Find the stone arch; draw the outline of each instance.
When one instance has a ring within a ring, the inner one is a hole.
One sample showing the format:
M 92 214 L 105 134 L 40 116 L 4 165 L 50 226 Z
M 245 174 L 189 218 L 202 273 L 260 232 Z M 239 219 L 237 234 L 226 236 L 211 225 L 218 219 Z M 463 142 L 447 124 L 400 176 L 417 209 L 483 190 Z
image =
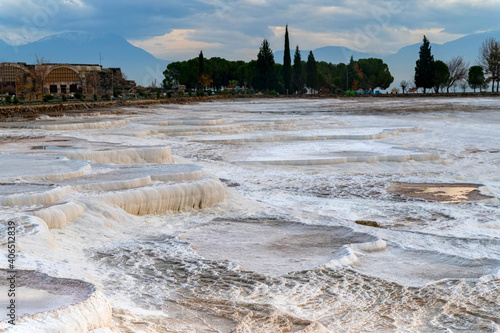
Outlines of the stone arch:
M 71 66 L 63 65 L 55 65 L 57 66 L 50 67 L 48 73 L 45 77 L 45 82 L 49 83 L 54 82 L 52 83 L 59 82 L 81 82 L 82 78 L 77 70 Z
M 51 94 L 62 94 L 75 93 L 82 88 L 83 79 L 81 74 L 76 67 L 70 65 L 60 64 L 62 65 L 56 64 L 48 67 L 46 75 L 44 79 L 44 89 Z
M 3 82 L 16 82 L 16 80 L 19 76 L 26 75 L 24 74 L 29 75 L 31 74 L 29 70 L 24 66 L 20 64 L 14 63 L 1 63 L 0 66 L 0 78 L 1 76 Z
M 0 63 L 0 94 L 9 93 L 23 96 L 28 88 L 32 86 L 32 74 L 29 70 L 24 64 L 12 63 Z

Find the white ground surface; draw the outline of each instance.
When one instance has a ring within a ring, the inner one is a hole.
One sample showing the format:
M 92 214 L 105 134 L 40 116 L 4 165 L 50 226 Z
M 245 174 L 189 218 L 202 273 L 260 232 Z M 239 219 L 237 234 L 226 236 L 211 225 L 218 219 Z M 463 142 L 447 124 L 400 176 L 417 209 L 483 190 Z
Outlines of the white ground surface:
M 106 157 L 97 161 L 59 160 L 53 165 L 89 164 L 83 175 L 49 180 L 43 178 L 49 164 L 31 165 L 20 173 L 8 167 L 0 199 L 2 220 L 18 219 L 19 267 L 41 271 L 52 276 L 80 279 L 95 284 L 113 307 L 113 318 L 107 329 L 116 332 L 268 332 L 449 331 L 494 332 L 500 330 L 500 213 L 500 99 L 377 99 L 277 100 L 247 100 L 138 109 L 135 115 L 47 119 L 0 128 L 2 166 L 17 153 L 27 160 L 49 161 L 65 154 L 78 158 Z M 448 203 L 405 197 L 386 190 L 394 182 L 423 183 L 482 183 L 481 192 L 489 196 L 487 201 Z M 146 147 L 170 147 L 176 165 L 198 164 L 169 171 L 177 177 L 160 178 L 170 173 L 160 167 L 171 160 L 161 148 L 157 153 L 135 153 Z M 355 222 L 374 221 L 381 226 L 375 229 Z M 16 180 L 23 172 L 31 177 L 31 181 Z M 344 163 L 320 163 L 341 158 Z

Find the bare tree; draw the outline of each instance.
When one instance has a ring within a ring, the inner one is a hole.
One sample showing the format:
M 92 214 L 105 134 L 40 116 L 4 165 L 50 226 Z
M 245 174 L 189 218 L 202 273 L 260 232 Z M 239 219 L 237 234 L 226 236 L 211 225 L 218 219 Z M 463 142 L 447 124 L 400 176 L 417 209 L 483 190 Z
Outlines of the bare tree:
M 458 83 L 458 82 L 467 78 L 469 64 L 465 62 L 462 56 L 457 56 L 445 63 L 448 67 L 450 75 L 450 78 L 447 84 L 447 93 L 449 93 L 449 88 L 453 86 Z
M 402 80 L 400 83 L 400 87 L 402 88 L 402 93 L 405 94 L 405 91 L 406 89 L 409 85 L 407 81 L 406 80 Z
M 120 70 L 117 74 L 116 78 L 116 82 L 118 87 L 123 89 L 123 88 L 127 86 L 128 82 L 126 74 L 121 71 Z
M 43 95 L 46 91 L 44 90 L 45 80 L 49 72 L 49 68 L 48 63 L 50 62 L 43 57 L 39 58 L 36 54 L 35 57 L 35 65 L 31 68 L 30 73 L 32 77 L 33 81 L 33 94 L 41 93 Z
M 492 82 L 492 92 L 496 91 L 495 90 L 495 81 L 497 84 L 497 92 L 499 91 L 500 79 L 500 43 L 492 37 L 488 37 L 483 43 L 480 48 L 479 53 L 479 63 L 485 71 L 485 73 L 490 75 L 486 82 Z
M 97 94 L 97 89 L 99 85 L 100 80 L 100 76 L 98 72 L 92 72 L 88 74 L 87 74 L 85 78 L 87 85 L 87 91 L 92 89 L 92 93 L 93 95 Z
M 468 84 L 467 80 L 463 79 L 458 82 L 458 86 L 463 90 L 461 91 L 465 93 L 467 86 L 468 88 Z

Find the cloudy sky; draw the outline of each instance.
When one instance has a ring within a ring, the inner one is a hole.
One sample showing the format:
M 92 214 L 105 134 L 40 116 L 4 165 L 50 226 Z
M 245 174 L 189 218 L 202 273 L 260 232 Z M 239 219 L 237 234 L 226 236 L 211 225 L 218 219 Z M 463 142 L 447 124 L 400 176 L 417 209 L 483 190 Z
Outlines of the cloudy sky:
M 168 60 L 181 60 L 195 57 L 201 49 L 206 57 L 218 56 L 233 60 L 239 59 L 246 60 L 255 59 L 258 48 L 264 38 L 269 40 L 274 51 L 283 49 L 284 26 L 288 23 L 292 47 L 298 44 L 303 50 L 335 45 L 348 47 L 354 50 L 384 54 L 392 53 L 404 46 L 420 42 L 424 33 L 433 43 L 443 43 L 472 33 L 500 29 L 500 0 L 337 0 L 276 1 L 272 0 L 184 0 L 180 1 L 158 0 L 0 0 L 0 38 L 12 43 L 33 41 L 45 36 L 63 32 L 76 31 L 95 33 L 109 32 L 119 34 L 135 45 L 140 47 L 160 58 Z

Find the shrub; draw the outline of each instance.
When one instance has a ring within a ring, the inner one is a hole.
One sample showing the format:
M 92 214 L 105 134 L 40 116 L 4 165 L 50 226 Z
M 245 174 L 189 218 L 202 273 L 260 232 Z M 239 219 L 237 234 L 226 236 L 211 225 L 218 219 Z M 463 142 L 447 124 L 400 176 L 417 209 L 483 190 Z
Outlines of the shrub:
M 13 100 L 14 105 L 15 104 L 19 104 L 20 102 L 17 96 L 15 96 Z
M 67 100 L 67 96 L 66 95 L 62 95 L 62 97 L 61 97 L 63 102 L 66 102 Z
M 188 93 L 188 96 L 191 97 L 192 97 L 192 93 L 191 89 Z
M 167 98 L 171 98 L 172 97 L 172 93 L 173 92 L 169 91 L 167 93 Z
M 8 94 L 5 98 L 5 102 L 8 104 L 11 104 L 12 102 L 12 97 L 9 95 Z
M 76 99 L 80 99 L 80 101 L 83 97 L 83 96 L 82 92 L 78 91 L 76 93 L 75 91 L 74 98 Z
M 43 101 L 46 102 L 50 101 L 54 99 L 54 96 L 50 94 L 47 94 L 43 96 Z
M 101 99 L 102 100 L 110 100 L 110 98 L 109 94 L 106 94 L 102 96 Z
M 212 90 L 208 90 L 207 93 L 208 96 L 211 96 L 212 94 Z
M 277 87 L 276 85 L 276 90 L 278 94 L 285 94 L 286 91 L 285 90 L 284 84 L 282 82 L 278 82 Z
M 198 90 L 197 92 L 197 96 L 199 97 L 203 97 L 204 96 L 204 92 L 202 90 Z
M 160 92 L 157 92 L 156 97 L 158 99 L 160 99 Z
M 98 98 L 97 94 L 94 94 L 93 96 L 93 100 L 96 101 L 98 100 Z

